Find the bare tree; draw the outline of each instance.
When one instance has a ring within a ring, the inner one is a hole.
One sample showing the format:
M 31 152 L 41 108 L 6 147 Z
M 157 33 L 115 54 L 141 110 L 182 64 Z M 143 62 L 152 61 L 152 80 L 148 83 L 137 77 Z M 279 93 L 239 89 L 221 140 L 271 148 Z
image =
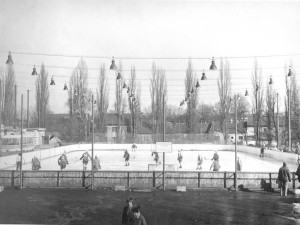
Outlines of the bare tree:
M 229 115 L 231 106 L 230 102 L 231 100 L 231 80 L 230 67 L 229 63 L 226 59 L 225 62 L 221 58 L 220 66 L 220 70 L 218 80 L 218 90 L 220 102 L 216 104 L 216 110 L 219 116 L 219 120 L 221 131 L 226 142 L 227 142 L 228 137 L 227 130 L 227 120 L 228 120 L 227 116 Z
M 115 94 L 116 98 L 115 105 L 115 110 L 117 114 L 117 138 L 116 136 L 117 142 L 120 142 L 121 134 L 121 128 L 120 130 L 121 124 L 121 119 L 123 112 L 122 114 L 123 107 L 122 109 L 123 104 L 122 89 L 123 85 L 122 82 L 122 78 L 117 77 L 122 74 L 122 64 L 120 60 L 119 65 L 119 71 L 116 72 L 115 89 Z
M 153 134 L 158 133 L 162 133 L 163 125 L 162 127 L 163 121 L 163 105 L 166 105 L 167 85 L 165 75 L 165 71 L 161 68 L 157 68 L 157 67 L 154 62 L 152 65 L 152 73 L 150 79 L 151 87 L 150 85 L 151 104 L 151 108 L 153 120 L 152 126 L 153 130 Z
M 108 100 L 108 92 L 109 92 L 108 88 L 106 75 L 105 70 L 105 64 L 102 64 L 99 75 L 98 80 L 97 100 L 97 105 L 98 113 L 97 118 L 98 122 L 98 126 L 100 130 L 100 132 L 104 132 L 104 123 L 105 115 L 106 115 L 109 103 Z
M 41 68 L 35 83 L 36 94 L 35 99 L 36 97 L 36 105 L 37 117 L 38 125 L 42 127 L 46 127 L 46 117 L 47 113 L 50 109 L 49 108 L 49 90 L 48 77 L 48 73 L 45 68 L 45 66 L 42 62 Z
M 292 142 L 299 139 L 299 132 L 300 134 L 299 127 L 299 113 L 300 109 L 299 102 L 300 99 L 299 94 L 299 88 L 297 85 L 296 75 L 296 71 L 293 69 L 292 70 L 292 76 L 287 76 L 289 69 L 288 71 L 286 64 L 285 67 L 286 87 L 285 109 L 286 107 L 285 114 L 285 121 L 287 134 L 283 135 L 288 139 L 289 124 L 288 119 L 288 105 L 290 101 L 290 108 L 291 134 L 291 138 Z M 291 68 L 294 68 L 292 67 L 293 63 L 291 62 L 290 61 Z
M 187 107 L 186 117 L 187 131 L 189 133 L 195 132 L 195 130 L 197 122 L 197 113 L 196 108 L 198 104 L 198 90 L 195 86 L 196 82 L 196 73 L 194 72 L 191 60 L 189 60 L 187 70 L 186 68 L 185 87 Z
M 262 88 L 262 72 L 261 68 L 258 67 L 258 63 L 256 59 L 255 59 L 253 72 L 252 75 L 253 96 L 253 106 L 252 111 L 253 117 L 253 121 L 255 121 L 254 127 L 255 127 L 256 142 L 257 146 L 259 144 L 261 140 L 261 136 L 259 131 L 260 123 L 262 117 L 264 105 L 263 106 L 264 93 Z
M 140 101 L 141 91 L 140 86 L 137 86 L 136 79 L 136 73 L 135 68 L 136 67 L 132 66 L 131 71 L 131 75 L 129 81 L 128 97 L 128 103 L 131 116 L 130 119 L 130 130 L 132 133 L 132 138 L 135 140 L 138 129 L 138 122 L 140 118 Z
M 67 132 L 69 132 L 68 136 L 73 140 L 79 141 L 82 140 L 83 136 L 87 142 L 87 128 L 89 121 L 88 113 L 91 102 L 90 101 L 90 92 L 88 89 L 88 85 L 87 81 L 88 77 L 88 69 L 85 61 L 81 58 L 77 66 L 73 71 L 70 79 L 68 93 L 69 96 L 67 101 L 67 105 L 69 108 L 70 120 L 70 124 L 66 127 L 68 127 Z
M 14 120 L 14 116 L 13 112 L 14 112 L 16 108 L 14 99 L 15 97 L 15 93 L 14 93 L 16 81 L 15 83 L 15 75 L 13 63 L 9 63 L 5 65 L 7 66 L 6 67 L 3 82 L 3 95 L 4 99 L 3 104 L 3 115 L 2 113 L 3 124 L 8 125 L 12 125 Z

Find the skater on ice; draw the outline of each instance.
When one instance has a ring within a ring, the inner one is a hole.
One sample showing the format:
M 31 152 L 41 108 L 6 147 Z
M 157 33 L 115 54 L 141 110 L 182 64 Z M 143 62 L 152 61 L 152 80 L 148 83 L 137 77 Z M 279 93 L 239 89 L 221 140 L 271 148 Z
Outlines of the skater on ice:
M 65 151 L 58 159 L 58 165 L 60 166 L 61 170 L 65 169 L 67 164 L 68 164 L 68 162 L 67 157 Z
M 123 158 L 125 159 L 125 166 L 129 166 L 129 162 L 130 156 L 129 152 L 126 150 L 125 150 Z
M 89 154 L 87 150 L 85 153 L 84 152 L 80 159 L 81 161 L 82 159 L 83 167 L 84 172 L 87 168 L 87 166 L 90 158 L 92 160 L 91 156 Z
M 178 155 L 177 159 L 179 163 L 180 167 L 179 165 L 179 168 L 182 168 L 182 163 L 183 157 L 180 149 L 178 152 Z
M 198 155 L 197 162 L 197 166 L 196 170 L 200 170 L 203 168 L 201 167 L 203 163 L 203 158 L 199 153 Z
M 242 169 L 242 161 L 238 156 L 237 159 L 237 171 L 239 171 L 239 173 Z
M 16 161 L 16 170 L 20 170 L 21 168 L 21 154 L 20 152 L 17 156 Z M 22 158 L 23 158 L 22 162 L 23 160 L 23 164 L 25 164 L 25 160 L 23 156 Z
M 134 142 L 131 148 L 132 154 L 133 154 L 133 158 L 135 158 L 135 152 L 137 148 L 137 146 Z
M 97 155 L 96 155 L 93 161 L 93 168 L 94 170 L 98 170 L 101 169 L 100 160 Z
M 32 159 L 32 170 L 39 170 L 41 167 L 41 165 L 39 160 L 35 155 Z
M 159 161 L 159 156 L 157 152 L 153 152 L 154 158 L 154 162 L 155 160 L 156 165 L 161 163 Z

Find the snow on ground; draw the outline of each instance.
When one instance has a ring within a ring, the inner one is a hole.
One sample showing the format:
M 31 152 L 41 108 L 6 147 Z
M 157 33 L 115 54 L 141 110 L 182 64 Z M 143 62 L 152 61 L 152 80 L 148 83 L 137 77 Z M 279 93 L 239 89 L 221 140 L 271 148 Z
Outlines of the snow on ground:
M 123 156 L 125 151 L 95 150 L 93 155 L 100 157 L 101 170 L 119 170 L 123 171 L 127 170 L 132 171 L 148 171 L 148 164 L 155 164 L 153 155 L 151 157 L 151 151 L 137 151 L 133 154 L 130 150 L 130 166 L 124 166 L 125 162 Z M 242 167 L 242 171 L 257 172 L 277 172 L 282 165 L 282 161 L 277 161 L 270 159 L 243 153 L 238 153 L 238 155 L 241 159 L 243 164 Z M 209 171 L 212 162 L 211 159 L 213 155 L 214 151 L 182 151 L 183 158 L 182 169 L 177 169 L 180 171 L 196 171 L 198 154 L 201 154 L 205 159 L 202 166 L 202 171 Z M 234 152 L 226 151 L 218 151 L 219 157 L 219 161 L 221 166 L 220 171 L 234 171 L 234 164 L 235 156 Z M 68 163 L 66 170 L 82 170 L 82 163 L 80 158 L 84 152 L 79 150 L 67 153 Z M 45 159 L 41 159 L 42 170 L 59 170 L 60 168 L 57 162 L 58 156 Z M 178 151 L 174 151 L 171 153 L 165 153 L 166 158 L 165 163 L 168 164 L 174 164 L 178 165 L 177 157 Z M 23 170 L 31 170 L 31 159 L 25 159 L 25 165 L 23 165 Z M 288 165 L 291 171 L 292 172 L 296 171 L 297 166 L 296 162 L 292 165 Z M 15 165 L 11 165 L 4 169 L 16 169 Z M 159 160 L 162 163 L 163 154 L 159 152 Z M 89 162 L 88 167 L 90 170 L 91 166 L 91 162 Z M 91 156 L 91 151 L 88 152 Z M 39 157 L 38 153 L 36 157 Z

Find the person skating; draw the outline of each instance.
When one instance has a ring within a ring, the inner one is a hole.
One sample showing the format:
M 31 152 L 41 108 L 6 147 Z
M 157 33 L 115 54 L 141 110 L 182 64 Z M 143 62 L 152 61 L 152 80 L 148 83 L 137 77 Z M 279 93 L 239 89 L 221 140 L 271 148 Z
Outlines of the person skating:
M 140 206 L 137 206 L 132 209 L 133 215 L 133 223 L 131 224 L 136 225 L 147 225 L 146 221 L 144 217 L 140 212 Z
M 137 148 L 137 146 L 134 142 L 131 148 L 132 154 L 133 154 L 133 158 L 135 158 L 135 152 Z
M 125 150 L 123 158 L 125 159 L 125 166 L 129 166 L 129 162 L 130 156 L 129 152 L 126 150 Z
M 159 161 L 159 156 L 157 152 L 154 152 L 154 160 L 156 163 L 156 165 L 161 163 Z
M 182 168 L 182 163 L 183 157 L 180 149 L 178 152 L 178 155 L 177 159 L 179 163 L 180 167 L 179 165 L 179 168 Z
M 218 151 L 215 151 L 212 159 L 210 160 L 219 161 L 219 158 Z
M 65 169 L 67 164 L 68 164 L 67 155 L 66 157 L 65 151 L 58 159 L 58 165 L 60 166 L 61 170 Z
M 89 154 L 87 150 L 85 153 L 84 152 L 80 159 L 81 161 L 82 159 L 83 167 L 84 172 L 87 168 L 87 166 L 90 158 L 92 160 L 91 156 Z
M 242 169 L 242 161 L 238 156 L 237 158 L 237 171 L 241 171 Z
M 265 145 L 266 144 L 263 144 L 260 150 L 260 157 L 264 157 Z
M 203 163 L 203 158 L 199 153 L 198 155 L 197 162 L 197 166 L 196 170 L 200 170 L 203 168 L 201 167 Z
M 32 159 L 32 170 L 39 170 L 41 167 L 41 165 L 39 160 L 35 155 Z
M 298 158 L 298 166 L 296 171 L 295 174 L 296 175 L 298 176 L 298 181 L 300 184 L 300 161 Z M 300 189 L 300 186 L 299 187 Z
M 133 198 L 128 198 L 126 201 L 126 205 L 123 209 L 122 218 L 122 225 L 132 225 L 133 221 L 133 211 L 132 213 L 133 205 Z
M 210 168 L 210 170 L 213 169 L 213 171 L 219 171 L 220 167 L 221 167 L 219 163 L 219 161 L 215 160 L 214 160 Z
M 93 169 L 95 170 L 97 170 L 101 169 L 100 160 L 96 155 L 93 161 Z
M 16 170 L 20 170 L 21 168 L 21 154 L 20 152 L 17 156 L 16 161 Z M 25 164 L 25 160 L 23 156 L 22 158 L 23 158 L 22 162 L 23 160 L 23 164 Z
M 283 166 L 279 169 L 277 181 L 278 184 L 280 189 L 280 196 L 285 195 L 283 196 L 287 196 L 288 182 L 291 182 L 290 176 L 290 172 L 286 162 L 283 162 Z

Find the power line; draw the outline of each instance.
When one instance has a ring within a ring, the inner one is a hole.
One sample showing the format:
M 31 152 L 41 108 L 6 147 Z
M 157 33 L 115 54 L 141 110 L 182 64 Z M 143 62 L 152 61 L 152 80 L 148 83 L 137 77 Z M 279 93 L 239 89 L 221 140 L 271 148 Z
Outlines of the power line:
M 13 54 L 20 55 L 32 55 L 37 56 L 58 57 L 72 57 L 70 58 L 79 57 L 89 58 L 104 59 L 110 59 L 113 57 L 111 56 L 105 56 L 89 55 L 85 55 L 59 54 L 39 53 L 26 52 L 10 51 Z M 138 57 L 118 56 L 113 56 L 117 59 L 128 60 L 156 60 L 154 59 L 161 60 L 187 60 L 191 59 L 200 60 L 209 60 L 213 57 Z M 214 56 L 215 59 L 223 59 L 221 58 L 228 59 L 234 59 L 255 58 L 264 58 L 279 57 L 283 57 L 300 56 L 300 53 L 294 53 L 290 54 L 280 54 L 266 55 L 238 56 Z M 0 50 L 0 52 L 5 53 L 3 52 L 8 53 L 9 51 L 6 51 Z

